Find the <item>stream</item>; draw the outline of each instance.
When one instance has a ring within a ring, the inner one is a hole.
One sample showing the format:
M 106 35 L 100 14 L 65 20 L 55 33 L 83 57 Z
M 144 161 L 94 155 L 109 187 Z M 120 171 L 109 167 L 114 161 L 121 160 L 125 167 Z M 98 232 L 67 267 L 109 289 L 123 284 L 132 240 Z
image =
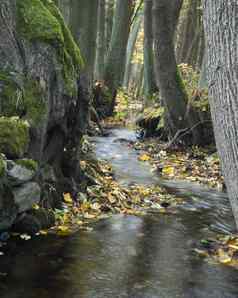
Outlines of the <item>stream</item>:
M 9 246 L 4 255 L 0 257 L 0 298 L 7 298 L 154 298 L 173 298 L 177 297 L 196 298 L 227 298 L 238 297 L 238 271 L 224 265 L 210 263 L 199 257 L 194 253 L 193 249 L 200 240 L 212 235 L 217 231 L 228 234 L 235 228 L 226 194 L 207 189 L 189 182 L 175 181 L 164 181 L 151 172 L 148 164 L 138 161 L 138 152 L 128 147 L 128 142 L 135 140 L 135 133 L 126 129 L 113 129 L 107 137 L 93 137 L 97 157 L 108 161 L 112 164 L 116 178 L 122 185 L 129 185 L 135 183 L 148 185 L 155 184 L 163 185 L 169 192 L 185 198 L 185 203 L 180 206 L 176 215 L 157 214 L 155 213 L 140 217 L 118 215 L 102 220 L 95 224 L 92 231 L 80 231 L 68 237 L 49 236 L 45 237 L 37 237 L 30 241 L 16 241 Z

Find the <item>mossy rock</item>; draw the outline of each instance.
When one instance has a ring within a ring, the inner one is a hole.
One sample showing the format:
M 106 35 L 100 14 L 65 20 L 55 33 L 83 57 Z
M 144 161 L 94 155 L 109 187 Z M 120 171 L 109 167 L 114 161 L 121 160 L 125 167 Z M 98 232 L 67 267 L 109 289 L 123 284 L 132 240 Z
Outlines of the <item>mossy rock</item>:
M 35 172 L 36 170 L 37 172 L 38 167 L 38 163 L 35 161 L 31 159 L 19 159 L 15 161 L 15 163 L 27 169 Z
M 4 159 L 1 155 L 0 153 L 0 177 L 1 179 L 4 175 L 6 170 L 6 163 Z
M 6 72 L 0 72 L 0 84 L 1 90 L 0 94 L 1 100 L 1 115 L 9 117 L 18 116 L 22 116 L 30 122 L 32 126 L 37 126 L 40 122 L 46 113 L 46 109 L 44 99 L 44 93 L 38 82 L 22 76 L 18 76 L 14 73 L 10 73 Z
M 23 157 L 24 153 L 27 151 L 29 143 L 29 127 L 27 122 L 14 117 L 9 118 L 7 117 L 0 117 L 0 152 L 4 153 L 8 158 L 13 158 L 11 159 L 19 158 Z
M 26 39 L 32 41 L 41 41 L 50 44 L 56 49 L 59 61 L 62 66 L 62 72 L 65 83 L 67 93 L 71 96 L 76 95 L 77 90 L 77 86 L 76 84 L 79 72 L 79 69 L 83 67 L 84 63 L 79 49 L 73 38 L 71 33 L 64 21 L 63 17 L 55 4 L 52 0 L 17 0 L 17 7 L 18 14 L 17 23 L 17 27 L 21 35 Z

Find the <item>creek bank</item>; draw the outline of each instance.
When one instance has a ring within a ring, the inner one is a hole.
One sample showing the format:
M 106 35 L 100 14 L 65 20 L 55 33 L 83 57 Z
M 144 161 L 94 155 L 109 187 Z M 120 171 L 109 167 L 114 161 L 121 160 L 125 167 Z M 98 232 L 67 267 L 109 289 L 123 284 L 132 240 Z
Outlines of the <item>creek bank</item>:
M 0 53 L 0 196 L 0 232 L 13 228 L 22 232 L 34 233 L 40 229 L 52 226 L 55 220 L 51 210 L 57 208 L 62 208 L 63 193 L 70 192 L 74 198 L 78 191 L 85 188 L 86 177 L 80 167 L 81 151 L 83 144 L 83 137 L 87 123 L 89 100 L 87 91 L 81 77 L 81 70 L 84 66 L 80 51 L 64 21 L 62 16 L 53 1 L 43 0 L 26 1 L 22 0 L 3 0 L 0 4 L 0 38 L 1 42 Z M 34 210 L 35 205 L 40 210 Z

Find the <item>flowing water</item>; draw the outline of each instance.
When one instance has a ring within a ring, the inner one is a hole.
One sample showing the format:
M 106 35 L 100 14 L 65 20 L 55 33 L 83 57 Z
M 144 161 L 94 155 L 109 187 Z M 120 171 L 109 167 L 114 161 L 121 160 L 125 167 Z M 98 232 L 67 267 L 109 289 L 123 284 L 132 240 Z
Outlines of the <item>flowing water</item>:
M 90 232 L 80 232 L 65 238 L 59 238 L 55 236 L 34 239 L 30 241 L 20 241 L 12 243 L 4 256 L 0 256 L 0 298 L 112 298 L 116 297 L 141 298 L 167 298 L 182 297 L 191 298 L 195 297 L 214 298 L 238 297 L 238 271 L 223 265 L 209 263 L 200 258 L 193 252 L 193 248 L 200 239 L 212 234 L 214 230 L 228 234 L 234 227 L 230 208 L 225 194 L 205 189 L 190 183 L 171 181 L 163 181 L 150 172 L 150 167 L 138 161 L 138 152 L 128 147 L 128 141 L 135 140 L 135 134 L 125 129 L 113 129 L 109 137 L 102 137 L 94 138 L 97 156 L 111 162 L 115 171 L 117 180 L 124 184 L 138 183 L 148 185 L 157 183 L 168 188 L 169 192 L 176 193 L 186 198 L 186 203 L 180 207 L 177 215 L 168 215 L 154 214 L 141 217 L 118 215 L 101 221 L 94 226 L 94 230 Z

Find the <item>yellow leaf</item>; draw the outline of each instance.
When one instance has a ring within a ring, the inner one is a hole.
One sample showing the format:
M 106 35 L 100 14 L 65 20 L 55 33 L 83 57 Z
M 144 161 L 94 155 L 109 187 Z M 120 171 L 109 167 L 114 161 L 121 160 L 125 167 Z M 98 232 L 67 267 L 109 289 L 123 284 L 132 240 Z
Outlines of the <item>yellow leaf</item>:
M 39 233 L 41 235 L 47 235 L 48 233 L 48 231 L 46 230 L 40 230 Z
M 33 204 L 32 208 L 36 210 L 38 210 L 40 208 L 38 204 Z
M 93 203 L 91 206 L 91 209 L 96 210 L 98 210 L 102 207 L 101 206 L 100 204 L 96 202 L 97 203 Z
M 80 161 L 80 166 L 82 170 L 85 170 L 86 168 L 86 162 L 84 161 Z
M 84 218 L 88 219 L 92 219 L 96 217 L 96 215 L 87 213 L 85 213 L 84 216 Z
M 59 231 L 65 232 L 69 230 L 69 227 L 65 226 L 59 226 L 57 227 Z
M 144 154 L 138 157 L 140 158 L 137 158 L 141 161 L 148 161 L 152 158 L 149 156 L 150 155 Z
M 79 220 L 76 222 L 78 225 L 83 225 L 83 221 Z
M 175 174 L 175 168 L 171 166 L 166 166 L 168 167 L 164 167 L 162 171 L 163 174 L 169 176 L 174 176 Z
M 221 264 L 226 264 L 231 262 L 232 258 L 226 253 L 221 249 L 218 249 L 218 254 L 219 262 L 223 263 Z
M 231 248 L 235 250 L 238 250 L 238 246 L 229 244 L 229 246 L 228 244 L 229 248 Z
M 64 201 L 67 203 L 72 204 L 73 201 L 71 197 L 70 193 L 64 193 Z

